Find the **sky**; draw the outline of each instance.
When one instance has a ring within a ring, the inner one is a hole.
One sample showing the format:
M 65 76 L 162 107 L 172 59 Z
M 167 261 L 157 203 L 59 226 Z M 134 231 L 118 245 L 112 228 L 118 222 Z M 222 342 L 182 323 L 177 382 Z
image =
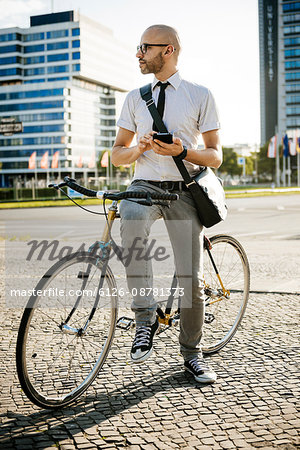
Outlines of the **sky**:
M 161 23 L 175 27 L 178 31 L 181 40 L 182 48 L 178 66 L 181 75 L 186 79 L 205 86 L 211 90 L 217 102 L 221 121 L 221 136 L 223 147 L 237 143 L 254 145 L 260 143 L 259 66 L 258 9 L 258 0 L 132 0 L 0 0 L 0 28 L 16 26 L 29 28 L 29 16 L 48 13 L 55 12 L 74 9 L 112 29 L 116 37 L 131 47 L 134 56 L 142 34 L 149 25 Z M 152 75 L 141 76 L 136 59 L 136 88 L 151 81 Z

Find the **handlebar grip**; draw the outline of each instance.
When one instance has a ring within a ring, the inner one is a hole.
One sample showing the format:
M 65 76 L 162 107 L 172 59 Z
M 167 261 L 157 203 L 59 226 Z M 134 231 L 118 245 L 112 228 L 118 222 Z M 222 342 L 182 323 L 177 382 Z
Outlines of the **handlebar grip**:
M 144 199 L 148 198 L 149 194 L 147 192 L 137 191 L 126 191 L 116 194 L 115 194 L 120 200 L 129 198 Z M 176 194 L 164 193 L 151 193 L 151 199 L 154 200 L 176 200 L 180 197 Z
M 72 189 L 80 193 L 89 197 L 96 197 L 98 192 L 81 186 L 75 182 L 70 179 L 69 177 L 65 177 L 64 180 L 65 184 Z

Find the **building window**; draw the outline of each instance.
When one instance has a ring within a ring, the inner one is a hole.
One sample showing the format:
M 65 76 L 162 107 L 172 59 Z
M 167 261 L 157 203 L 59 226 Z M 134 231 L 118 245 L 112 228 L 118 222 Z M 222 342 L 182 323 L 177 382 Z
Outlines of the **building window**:
M 300 38 L 288 38 L 284 39 L 284 44 L 286 47 L 290 46 L 299 45 L 300 43 Z
M 296 69 L 300 68 L 300 61 L 287 61 L 289 62 L 285 62 L 285 69 L 287 70 Z
M 114 130 L 102 130 L 101 133 L 102 136 L 107 137 L 115 137 L 116 135 L 116 131 Z
M 47 71 L 51 74 L 52 73 L 57 73 L 68 72 L 69 70 L 69 65 L 63 65 L 59 66 L 52 66 L 48 67 Z
M 69 80 L 69 77 L 50 77 L 49 76 L 48 81 L 56 81 L 65 80 Z
M 36 109 L 57 108 L 63 108 L 63 100 L 57 100 L 55 101 L 46 101 L 31 103 L 24 103 L 12 104 L 8 105 L 6 104 L 0 105 L 0 111 L 3 112 L 18 111 Z
M 108 109 L 100 108 L 100 114 L 105 115 L 115 115 L 116 113 L 115 109 L 114 108 L 112 109 Z
M 290 107 L 286 108 L 286 115 L 290 115 L 294 116 L 296 115 L 300 115 L 300 106 L 298 107 Z
M 113 98 L 101 97 L 100 99 L 100 103 L 102 104 L 109 105 L 115 105 L 115 98 Z
M 99 145 L 105 147 L 109 147 L 111 146 L 111 142 L 107 140 L 103 140 L 101 141 L 97 141 L 97 145 Z
M 286 98 L 286 103 L 288 104 L 292 104 L 290 103 L 294 104 L 299 103 L 300 105 L 300 95 L 288 95 Z
M 11 157 L 22 157 L 31 156 L 33 150 L 31 149 L 25 150 L 14 150 L 8 149 L 10 150 L 0 151 L 0 158 Z M 37 157 L 41 157 L 47 151 L 48 151 L 50 155 L 55 153 L 57 150 L 61 150 L 63 149 L 55 148 L 51 149 L 49 148 L 45 148 L 43 149 L 34 149 L 35 152 L 36 150 L 37 156 Z
M 44 44 L 38 44 L 40 45 L 25 46 L 24 49 L 24 53 L 27 53 L 40 52 L 44 51 L 44 46 L 45 48 Z
M 79 48 L 80 46 L 80 40 L 73 40 L 72 43 L 72 47 L 75 48 Z
M 287 26 L 289 27 L 284 27 L 284 34 L 292 34 L 299 33 L 300 31 L 300 26 Z
M 300 2 L 296 2 L 294 3 L 288 3 L 283 5 L 283 12 L 297 11 L 300 10 Z
M 294 128 L 296 127 L 300 127 L 300 117 L 296 117 L 294 118 L 287 118 L 287 121 L 286 122 L 288 127 Z
M 54 113 L 48 112 L 50 113 L 37 113 L 33 114 L 31 113 L 15 115 L 13 117 L 16 121 L 29 122 L 35 122 L 40 121 L 38 122 L 45 121 L 59 121 L 64 120 L 64 113 L 62 112 L 52 112 Z
M 72 55 L 72 59 L 76 60 L 80 59 L 80 52 L 73 52 Z
M 80 71 L 80 64 L 73 64 L 72 67 L 72 71 Z
M 45 68 L 43 67 L 37 67 L 39 68 L 35 68 L 25 69 L 24 72 L 24 76 L 29 76 L 40 75 L 45 73 Z
M 295 22 L 299 21 L 300 23 L 300 14 L 291 14 L 289 15 L 284 15 L 283 17 L 283 21 L 284 23 Z
M 53 125 L 41 125 L 29 126 L 25 126 L 23 132 L 26 133 L 34 133 L 53 132 L 60 132 L 64 131 L 64 124 L 55 124 Z
M 24 58 L 24 64 L 35 64 L 44 63 L 45 61 L 45 57 L 42 55 L 38 56 L 35 56 Z
M 294 73 L 289 73 L 285 74 L 285 80 L 288 81 L 296 80 L 300 80 L 300 72 L 292 72 Z
M 69 35 L 69 30 L 54 30 L 52 31 L 48 31 L 47 34 L 47 38 L 50 39 L 60 38 L 65 37 Z
M 1 34 L 0 37 L 0 42 L 4 42 L 16 40 L 21 40 L 21 35 L 18 33 L 9 33 L 7 34 Z
M 286 84 L 286 92 L 300 92 L 300 84 Z
M 285 58 L 298 57 L 300 56 L 300 49 L 288 49 L 290 50 L 285 50 Z
M 116 121 L 114 120 L 101 119 L 100 122 L 101 125 L 104 126 L 110 126 L 108 127 L 114 126 L 116 125 Z
M 8 46 L 4 46 L 0 47 L 0 54 L 3 53 L 7 53 L 18 52 L 22 53 L 23 51 L 23 47 L 19 45 L 10 45 Z
M 45 79 L 35 79 L 37 78 L 29 80 L 24 80 L 24 84 L 36 83 L 40 83 L 45 82 Z
M 61 144 L 62 136 L 47 136 L 43 137 L 37 137 L 33 138 L 33 137 L 24 138 L 2 139 L 0 139 L 0 147 L 10 146 L 27 145 L 46 145 L 57 144 Z
M 76 28 L 72 29 L 72 36 L 79 36 L 80 34 L 80 28 Z
M 55 50 L 64 49 L 69 47 L 69 43 L 66 41 L 62 42 L 56 42 L 47 44 L 47 50 L 52 51 L 50 50 Z
M 54 62 L 58 61 L 69 60 L 69 55 L 68 53 L 65 53 L 61 54 L 52 54 L 47 56 L 47 61 L 50 62 Z
M 30 91 L 17 92 L 13 92 L 2 94 L 0 94 L 0 100 L 10 100 L 19 99 L 30 98 L 39 97 L 58 96 L 62 96 L 63 94 L 63 90 L 62 88 L 58 88 L 56 89 L 49 89 Z
M 0 76 L 4 76 L 3 77 L 7 76 L 18 75 L 22 75 L 22 70 L 19 68 L 10 68 L 6 69 L 0 69 Z
M 24 35 L 23 34 L 23 39 L 25 42 L 30 41 L 40 40 L 44 39 L 44 32 L 40 32 L 42 33 L 35 33 Z
M 22 58 L 19 56 L 12 56 L 14 57 L 10 57 L 0 58 L 0 65 L 15 64 L 15 63 L 22 64 Z

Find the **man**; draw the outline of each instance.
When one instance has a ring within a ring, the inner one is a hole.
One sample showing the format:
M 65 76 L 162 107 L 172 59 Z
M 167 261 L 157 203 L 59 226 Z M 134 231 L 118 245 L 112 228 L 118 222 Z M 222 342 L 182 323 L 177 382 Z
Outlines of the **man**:
M 203 251 L 203 240 L 202 227 L 192 200 L 172 157 L 176 156 L 184 161 L 186 167 L 191 175 L 199 173 L 199 166 L 220 167 L 222 160 L 222 152 L 218 133 L 219 121 L 214 100 L 208 89 L 181 79 L 177 69 L 177 62 L 180 49 L 180 41 L 176 30 L 166 25 L 153 25 L 146 29 L 137 50 L 140 69 L 143 74 L 153 73 L 152 94 L 156 105 L 160 92 L 165 97 L 162 118 L 169 132 L 174 134 L 173 143 L 168 144 L 153 139 L 153 120 L 137 88 L 127 95 L 118 123 L 119 129 L 112 153 L 112 162 L 115 166 L 136 163 L 134 178 L 129 190 L 140 190 L 152 192 L 175 192 L 181 197 L 169 207 L 154 205 L 149 207 L 132 202 L 122 201 L 120 207 L 122 246 L 129 249 L 137 235 L 146 244 L 151 226 L 156 219 L 164 217 L 173 249 L 177 275 L 183 273 L 187 264 L 192 261 L 192 282 L 179 275 L 179 285 L 183 287 L 186 307 L 181 308 L 179 343 L 185 369 L 192 373 L 197 381 L 210 384 L 216 380 L 216 374 L 203 360 L 200 343 L 204 318 L 204 289 L 201 271 Z M 154 335 L 158 327 L 156 316 L 156 302 L 152 294 L 145 295 L 139 288 L 152 287 L 152 269 L 148 261 L 133 259 L 126 269 L 128 289 L 136 288 L 137 295 L 133 299 L 132 308 L 136 317 L 136 333 L 131 352 L 131 360 L 136 363 L 143 362 L 151 355 Z M 192 236 L 184 236 L 184 226 L 180 240 L 171 228 L 172 221 L 190 221 L 192 228 Z M 197 149 L 199 134 L 202 134 L 205 148 L 201 151 Z M 192 239 L 192 252 L 186 252 L 186 239 Z M 131 146 L 135 134 L 137 134 L 137 145 Z M 138 221 L 139 225 L 134 228 L 133 221 Z

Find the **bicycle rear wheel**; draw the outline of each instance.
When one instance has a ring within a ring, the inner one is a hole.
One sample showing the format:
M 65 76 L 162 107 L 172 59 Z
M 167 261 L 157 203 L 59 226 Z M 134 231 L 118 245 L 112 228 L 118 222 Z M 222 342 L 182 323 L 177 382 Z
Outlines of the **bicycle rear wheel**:
M 202 342 L 204 354 L 210 354 L 218 351 L 227 344 L 236 332 L 241 322 L 245 312 L 249 296 L 250 274 L 248 259 L 244 250 L 240 243 L 231 236 L 223 235 L 217 235 L 209 239 L 212 246 L 210 251 L 212 260 L 207 249 L 204 253 L 204 276 L 206 300 L 205 315 L 205 321 Z
M 117 291 L 115 281 L 111 271 L 108 266 L 102 276 L 103 286 L 99 291 L 103 262 L 98 258 L 87 253 L 79 253 L 64 258 L 49 269 L 38 283 L 27 305 L 22 318 L 17 339 L 16 359 L 18 376 L 22 387 L 28 398 L 39 407 L 55 409 L 69 404 L 79 397 L 92 383 L 105 361 L 113 339 L 117 316 Z M 91 311 L 95 312 L 91 318 Z

